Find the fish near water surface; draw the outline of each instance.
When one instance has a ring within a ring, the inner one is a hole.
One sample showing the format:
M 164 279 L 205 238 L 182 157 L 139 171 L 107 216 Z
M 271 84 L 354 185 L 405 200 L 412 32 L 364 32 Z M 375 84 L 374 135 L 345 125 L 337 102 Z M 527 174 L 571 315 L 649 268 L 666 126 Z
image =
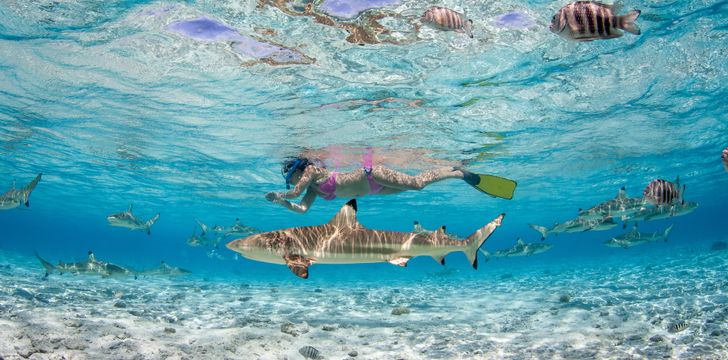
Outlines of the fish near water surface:
M 400 232 L 366 229 L 356 219 L 357 205 L 356 200 L 352 199 L 326 224 L 315 226 L 305 226 L 257 234 L 230 242 L 227 247 L 249 259 L 264 262 L 287 265 L 294 274 L 302 278 L 308 278 L 308 267 L 314 263 L 331 264 L 350 264 L 387 262 L 404 267 L 413 256 L 430 256 L 443 265 L 444 257 L 451 252 L 463 251 L 473 267 L 477 269 L 477 251 L 501 223 L 506 214 L 501 214 L 489 223 L 477 230 L 462 242 L 440 230 L 433 232 Z
M 107 218 L 107 220 L 111 226 L 122 227 L 127 228 L 131 230 L 140 230 L 146 232 L 149 236 L 151 228 L 156 222 L 159 218 L 160 214 L 159 213 L 149 220 L 145 222 L 137 218 L 132 212 L 132 205 L 130 205 L 127 211 L 110 215 Z
M 41 179 L 43 173 L 40 173 L 29 183 L 24 187 L 20 189 L 16 189 L 15 181 L 10 189 L 0 196 L 0 210 L 7 210 L 17 208 L 23 205 L 29 208 L 29 197 Z
M 444 30 L 449 30 L 466 33 L 471 38 L 473 38 L 472 29 L 472 20 L 468 19 L 463 15 L 453 10 L 442 7 L 431 7 L 423 14 L 420 20 L 424 23 L 430 24 L 437 28 Z
M 609 5 L 598 2 L 590 1 L 578 1 L 562 7 L 553 17 L 549 29 L 554 33 L 566 39 L 580 41 L 587 41 L 617 38 L 623 36 L 622 29 L 638 36 L 641 32 L 635 21 L 640 14 L 640 10 L 632 10 L 628 14 L 621 16 L 616 15 L 619 9 L 617 5 Z

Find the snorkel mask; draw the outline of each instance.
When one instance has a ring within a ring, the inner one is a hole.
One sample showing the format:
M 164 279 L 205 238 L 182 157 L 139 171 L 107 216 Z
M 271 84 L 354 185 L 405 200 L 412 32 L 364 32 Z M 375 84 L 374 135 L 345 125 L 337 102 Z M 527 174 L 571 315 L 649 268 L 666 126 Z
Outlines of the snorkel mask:
M 294 173 L 304 164 L 304 160 L 300 159 L 296 159 L 292 164 L 291 166 L 285 174 L 284 176 L 286 184 L 286 188 L 289 189 L 291 184 L 290 181 Z

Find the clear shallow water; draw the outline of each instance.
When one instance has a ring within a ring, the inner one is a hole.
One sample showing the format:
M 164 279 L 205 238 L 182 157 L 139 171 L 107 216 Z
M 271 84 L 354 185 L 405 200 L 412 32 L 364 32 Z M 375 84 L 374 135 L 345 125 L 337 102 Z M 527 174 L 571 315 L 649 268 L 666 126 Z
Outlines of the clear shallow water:
M 286 311 L 285 321 L 346 324 L 347 311 L 379 311 L 393 323 L 367 322 L 372 331 L 385 327 L 399 328 L 388 312 L 400 303 L 377 300 L 361 309 L 313 312 L 302 319 L 293 312 L 298 291 L 396 287 L 400 292 L 428 293 L 430 288 L 446 287 L 421 301 L 402 301 L 412 308 L 410 323 L 422 323 L 424 335 L 436 337 L 443 326 L 456 327 L 485 304 L 457 309 L 437 325 L 424 320 L 437 311 L 418 309 L 413 303 L 444 307 L 465 284 L 474 297 L 500 294 L 487 310 L 512 309 L 511 298 L 523 298 L 535 316 L 548 316 L 553 322 L 567 317 L 536 306 L 548 297 L 558 307 L 558 296 L 574 287 L 559 276 L 541 277 L 544 270 L 564 269 L 585 294 L 598 293 L 600 285 L 610 287 L 610 296 L 620 297 L 623 271 L 638 290 L 643 282 L 656 285 L 672 279 L 685 293 L 670 293 L 644 284 L 639 306 L 625 308 L 627 320 L 617 328 L 628 336 L 664 334 L 669 321 L 690 318 L 692 326 L 674 338 L 667 334 L 674 358 L 689 353 L 713 332 L 703 329 L 708 319 L 719 315 L 692 304 L 725 297 L 725 252 L 708 252 L 713 241 L 726 240 L 724 224 L 728 175 L 720 164 L 720 150 L 728 145 L 726 2 L 627 2 L 644 12 L 638 21 L 643 34 L 603 42 L 567 43 L 547 30 L 547 22 L 563 3 L 556 2 L 470 2 L 444 4 L 465 11 L 475 21 L 475 38 L 423 28 L 415 35 L 394 20 L 381 23 L 402 28 L 401 38 L 416 40 L 404 45 L 347 43 L 345 29 L 316 23 L 310 16 L 292 16 L 270 5 L 256 6 L 252 2 L 96 2 L 6 1 L 0 6 L 0 173 L 6 188 L 17 178 L 20 185 L 39 172 L 45 173 L 27 209 L 0 212 L 0 245 L 11 268 L 5 273 L 4 303 L 22 303 L 23 308 L 3 310 L 3 322 L 30 308 L 61 316 L 62 308 L 15 293 L 19 278 L 33 279 L 22 287 L 76 284 L 103 288 L 208 284 L 219 291 L 212 304 L 226 303 L 225 290 L 242 282 L 292 291 L 286 300 L 261 302 Z M 429 259 L 417 259 L 406 270 L 388 264 L 349 267 L 312 266 L 312 277 L 306 283 L 294 278 L 286 267 L 232 259 L 233 253 L 186 246 L 196 220 L 230 226 L 235 219 L 264 230 L 326 222 L 346 200 L 318 201 L 307 215 L 297 215 L 265 201 L 266 191 L 283 191 L 280 161 L 305 149 L 373 146 L 379 154 L 393 154 L 387 165 L 414 172 L 432 165 L 462 162 L 470 169 L 508 177 L 519 181 L 515 200 L 489 199 L 459 181 L 440 182 L 420 192 L 359 199 L 359 219 L 366 227 L 407 231 L 415 218 L 431 229 L 443 224 L 463 237 L 501 212 L 508 213 L 504 224 L 486 244 L 487 249 L 509 248 L 517 236 L 533 242 L 539 235 L 527 223 L 548 225 L 574 217 L 578 209 L 612 198 L 622 185 L 635 197 L 654 177 L 672 179 L 679 175 L 687 185 L 686 199 L 701 203 L 692 215 L 639 225 L 648 232 L 676 223 L 668 243 L 650 244 L 628 250 L 605 248 L 601 242 L 623 231 L 565 234 L 548 240 L 555 245 L 552 251 L 523 259 L 482 262 L 479 271 L 469 270 L 463 255 L 450 255 L 445 271 Z M 252 64 L 224 42 L 198 42 L 167 30 L 167 24 L 205 16 L 237 30 L 240 34 L 297 50 L 316 61 L 311 65 Z M 32 256 L 33 249 L 51 261 L 79 260 L 92 248 L 98 258 L 140 269 L 155 266 L 161 260 L 193 270 L 195 275 L 169 282 L 56 277 L 41 283 L 42 269 Z M 108 226 L 104 217 L 134 204 L 135 213 L 145 219 L 162 212 L 150 236 Z M 422 339 L 402 340 L 400 347 L 370 352 L 371 358 L 430 358 L 414 346 Z M 537 25 L 524 30 L 497 28 L 495 18 L 512 11 L 526 12 Z M 486 345 L 445 354 L 467 358 L 524 355 L 525 347 L 492 354 Z M 295 358 L 299 343 L 272 344 L 255 354 Z M 558 329 L 558 324 L 525 317 L 515 333 Z M 405 16 L 417 16 L 427 7 L 409 0 L 385 9 Z M 669 319 L 652 325 L 645 309 L 671 303 Z M 600 348 L 617 347 L 636 357 L 651 357 L 634 351 L 645 344 L 600 343 Z M 295 338 L 336 353 L 319 334 L 312 333 Z M 474 324 L 473 329 L 506 339 L 511 330 Z M 650 279 L 638 278 L 640 266 L 647 260 L 665 271 L 655 271 Z M 556 335 L 521 340 L 529 345 L 558 343 Z M 260 326 L 280 336 L 281 318 Z M 88 307 L 83 297 L 69 293 L 69 306 Z M 711 345 L 703 356 L 725 356 L 725 349 Z M 571 354 L 555 345 L 553 357 L 589 357 Z M 336 309 L 337 300 L 320 299 L 321 309 Z M 174 325 L 192 329 L 202 315 Z M 128 315 L 114 306 L 112 295 L 106 313 Z M 355 342 L 361 354 L 375 346 Z M 596 325 L 594 321 L 578 321 L 584 328 Z M 143 318 L 151 324 L 162 324 L 156 317 Z M 600 310 L 586 309 L 598 319 Z M 170 344 L 186 343 L 170 337 Z

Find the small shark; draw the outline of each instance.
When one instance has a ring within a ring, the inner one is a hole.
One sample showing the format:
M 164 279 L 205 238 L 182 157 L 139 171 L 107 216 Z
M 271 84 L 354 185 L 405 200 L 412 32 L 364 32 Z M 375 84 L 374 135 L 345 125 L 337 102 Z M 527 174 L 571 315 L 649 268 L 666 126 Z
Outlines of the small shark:
M 227 247 L 249 259 L 264 262 L 287 265 L 294 274 L 304 279 L 308 278 L 310 265 L 315 263 L 330 264 L 349 264 L 387 262 L 404 267 L 413 256 L 430 256 L 443 265 L 444 257 L 451 252 L 463 251 L 473 267 L 477 269 L 477 251 L 501 223 L 506 214 L 501 214 L 492 221 L 479 229 L 462 241 L 458 241 L 441 230 L 430 233 L 400 232 L 366 229 L 356 219 L 357 205 L 356 200 L 352 199 L 344 205 L 336 215 L 326 224 L 315 226 L 305 226 L 257 234 L 229 242 Z
M 581 217 L 577 217 L 576 219 L 570 220 L 560 224 L 556 224 L 550 229 L 545 227 L 532 224 L 528 224 L 531 228 L 537 231 L 542 235 L 541 240 L 544 241 L 548 234 L 583 232 L 591 230 L 596 231 L 606 231 L 618 225 L 612 218 L 604 218 L 595 220 L 591 220 Z
M 544 243 L 525 243 L 522 239 L 518 238 L 516 243 L 512 248 L 498 250 L 492 253 L 482 249 L 479 251 L 488 259 L 491 257 L 506 257 L 529 256 L 542 253 L 550 250 L 553 246 L 552 244 Z
M 689 201 L 683 201 L 685 202 L 668 205 L 660 205 L 644 209 L 637 212 L 628 217 L 622 219 L 625 221 L 632 221 L 636 222 L 641 221 L 647 221 L 670 218 L 671 217 L 686 215 L 692 212 L 698 207 L 698 203 Z
M 236 218 L 234 225 L 228 228 L 220 227 L 225 236 L 247 236 L 259 233 L 261 233 L 261 231 L 257 229 L 240 223 L 239 218 Z
M 61 274 L 66 273 L 92 275 L 100 275 L 103 277 L 110 277 L 132 275 L 132 271 L 115 264 L 99 261 L 95 257 L 93 253 L 89 250 L 87 260 L 85 261 L 73 263 L 66 263 L 60 262 L 55 266 L 40 257 L 36 251 L 35 255 L 39 260 L 46 270 L 45 277 L 48 277 L 54 270 Z
M 143 222 L 133 215 L 132 210 L 132 204 L 127 211 L 110 215 L 106 218 L 111 226 L 123 227 L 132 230 L 140 230 L 145 231 L 149 236 L 151 228 L 159 218 L 160 214 L 159 213 L 149 220 L 145 222 Z
M 668 236 L 673 226 L 672 224 L 662 232 L 643 233 L 638 231 L 635 223 L 633 230 L 619 236 L 611 238 L 611 239 L 604 242 L 605 246 L 612 247 L 620 247 L 625 249 L 639 245 L 661 240 L 668 241 Z
M 40 173 L 28 184 L 24 187 L 20 189 L 16 189 L 16 184 L 14 180 L 11 189 L 10 189 L 0 196 L 0 210 L 7 210 L 16 208 L 22 205 L 29 207 L 29 197 L 36 186 L 41 179 L 42 173 Z
M 579 217 L 589 220 L 600 220 L 600 219 L 613 217 L 622 218 L 633 214 L 644 209 L 648 203 L 644 198 L 631 198 L 627 197 L 626 191 L 625 187 L 622 187 L 615 198 L 609 200 L 599 204 L 587 210 L 579 210 Z
M 146 276 L 173 276 L 186 275 L 191 273 L 191 271 L 181 268 L 168 265 L 165 261 L 161 261 L 161 263 L 159 267 L 143 271 L 139 273 L 139 275 Z

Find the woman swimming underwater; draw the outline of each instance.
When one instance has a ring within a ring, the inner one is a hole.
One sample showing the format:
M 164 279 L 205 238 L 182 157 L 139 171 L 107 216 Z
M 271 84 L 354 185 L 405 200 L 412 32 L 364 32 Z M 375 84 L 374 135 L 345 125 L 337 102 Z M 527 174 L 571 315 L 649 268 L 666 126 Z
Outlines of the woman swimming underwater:
M 420 190 L 433 183 L 447 179 L 462 179 L 477 189 L 492 196 L 511 199 L 516 186 L 514 181 L 490 175 L 476 174 L 463 169 L 450 167 L 427 171 L 413 176 L 381 166 L 372 166 L 372 158 L 370 154 L 365 154 L 362 168 L 349 172 L 336 172 L 319 165 L 317 161 L 302 157 L 288 160 L 284 162 L 281 172 L 285 179 L 287 188 L 294 184 L 294 188 L 286 192 L 270 192 L 266 194 L 266 199 L 274 203 L 278 203 L 291 210 L 300 213 L 305 213 L 319 196 L 327 200 L 332 200 L 336 198 L 353 198 L 371 194 L 388 195 L 410 190 Z M 288 200 L 296 198 L 306 191 L 299 205 Z

